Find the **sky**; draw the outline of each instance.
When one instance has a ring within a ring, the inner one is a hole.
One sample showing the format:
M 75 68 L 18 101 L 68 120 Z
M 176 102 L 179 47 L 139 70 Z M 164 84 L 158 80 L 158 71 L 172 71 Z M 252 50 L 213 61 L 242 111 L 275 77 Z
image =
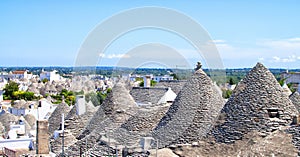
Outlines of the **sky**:
M 300 10 L 299 12 L 300 1 L 295 0 L 279 1 L 281 0 L 251 1 L 246 1 L 232 0 L 224 1 L 220 0 L 204 1 L 180 1 L 172 0 L 158 1 L 154 0 L 148 1 L 96 1 L 91 0 L 83 1 L 73 1 L 69 0 L 57 1 L 45 1 L 2 0 L 0 3 L 0 66 L 74 66 L 80 50 L 91 32 L 101 24 L 115 15 L 131 9 L 150 6 L 155 7 L 169 8 L 190 17 L 205 29 L 216 46 L 223 64 L 225 68 L 249 68 L 254 66 L 258 62 L 262 62 L 267 68 L 275 68 L 300 69 Z M 167 46 L 179 52 L 182 57 L 192 66 L 198 61 L 204 62 L 206 67 L 205 60 L 189 42 L 182 37 L 175 33 L 153 28 L 144 28 L 139 30 L 129 31 L 118 37 L 113 42 L 109 44 L 103 54 L 94 57 L 98 59 L 97 66 L 117 66 L 120 60 L 130 57 L 128 53 L 141 45 L 156 43 Z M 127 23 L 126 18 L 120 22 L 120 25 Z M 171 66 L 181 66 L 181 61 Z M 165 56 L 172 56 L 172 54 L 165 54 Z M 190 29 L 187 24 L 186 29 Z M 163 55 L 165 52 L 159 52 Z M 170 20 L 176 20 L 176 18 Z

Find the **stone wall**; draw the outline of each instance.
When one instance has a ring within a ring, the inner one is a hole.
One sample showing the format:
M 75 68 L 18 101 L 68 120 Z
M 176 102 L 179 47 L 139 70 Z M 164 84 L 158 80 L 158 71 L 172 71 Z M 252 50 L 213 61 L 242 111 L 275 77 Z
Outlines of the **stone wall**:
M 49 154 L 49 142 L 48 125 L 48 121 L 46 120 L 40 120 L 38 121 L 37 122 L 37 140 L 36 138 L 37 146 L 37 152 L 35 153 L 40 154 Z

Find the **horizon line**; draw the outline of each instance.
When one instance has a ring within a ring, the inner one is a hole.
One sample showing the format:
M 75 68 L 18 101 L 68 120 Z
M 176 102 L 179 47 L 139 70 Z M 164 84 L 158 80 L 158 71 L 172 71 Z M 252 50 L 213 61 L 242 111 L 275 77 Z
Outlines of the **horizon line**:
M 62 66 L 56 65 L 58 66 L 0 66 L 0 68 L 111 68 L 115 69 L 116 68 L 133 69 L 171 69 L 188 70 L 194 70 L 190 68 L 175 68 L 177 67 L 171 68 L 153 67 L 141 67 L 137 68 L 131 67 L 127 67 L 109 66 Z M 205 67 L 201 68 L 204 69 L 210 70 L 208 69 L 215 70 L 222 70 L 239 69 L 251 69 L 254 67 L 237 67 L 225 68 L 225 67 L 222 69 L 213 69 Z M 270 68 L 266 67 L 269 69 L 273 69 L 290 70 L 299 70 L 300 68 L 283 68 L 285 67 L 278 68 L 272 67 Z

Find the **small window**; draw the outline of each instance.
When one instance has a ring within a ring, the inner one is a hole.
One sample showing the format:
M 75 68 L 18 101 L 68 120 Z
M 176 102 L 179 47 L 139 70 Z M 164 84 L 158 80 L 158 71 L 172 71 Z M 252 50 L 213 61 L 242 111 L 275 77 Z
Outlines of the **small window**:
M 277 108 L 270 108 L 272 109 L 267 109 L 269 117 L 272 118 L 279 118 L 279 113 Z

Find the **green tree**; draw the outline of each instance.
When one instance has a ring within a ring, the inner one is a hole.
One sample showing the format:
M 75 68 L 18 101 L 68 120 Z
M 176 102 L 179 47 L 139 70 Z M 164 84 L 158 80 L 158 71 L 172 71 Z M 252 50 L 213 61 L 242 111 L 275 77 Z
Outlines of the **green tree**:
M 97 93 L 93 92 L 91 92 L 85 95 L 85 99 L 87 102 L 90 101 L 95 105 L 93 106 L 98 106 L 102 104 L 106 97 L 106 94 L 101 92 L 95 92 Z
M 60 93 L 56 95 L 52 95 L 50 96 L 56 100 L 55 104 L 58 104 L 62 102 L 62 97 L 64 97 L 65 101 L 68 105 L 74 105 L 75 103 L 75 93 L 71 91 L 65 90 L 67 89 L 62 89 L 61 93 Z
M 229 82 L 230 85 L 233 85 L 234 83 L 233 79 L 234 78 L 230 77 Z
M 45 78 L 41 81 L 44 83 L 48 82 L 49 80 L 46 78 Z
M 174 80 L 179 80 L 179 79 L 175 73 L 171 73 L 173 74 L 170 74 L 170 76 L 173 76 Z
M 82 90 L 78 92 L 74 92 L 75 95 L 84 95 L 84 91 Z
M 232 94 L 232 90 L 222 90 L 222 97 L 226 99 L 230 98 L 230 97 Z
M 292 93 L 296 91 L 296 88 L 294 88 L 292 83 L 288 83 L 287 85 L 289 89 L 290 89 Z
M 106 93 L 110 93 L 112 89 L 111 88 L 107 88 Z
M 282 86 L 283 86 L 285 82 L 286 79 L 281 79 L 277 82 Z
M 106 98 L 109 93 L 111 93 L 112 89 L 111 88 L 107 88 L 106 91 L 102 92 L 99 92 L 101 91 L 94 93 L 96 92 L 92 92 L 88 93 L 85 95 L 85 99 L 87 102 L 90 101 L 95 105 L 93 106 L 97 106 L 101 105 Z
M 35 98 L 34 95 L 34 93 L 32 92 L 25 92 L 24 95 L 24 99 L 27 100 L 31 101 L 32 100 Z
M 150 82 L 150 86 L 154 86 L 158 83 L 156 81 L 152 80 Z M 143 81 L 139 83 L 139 86 L 142 87 L 144 86 L 144 81 Z
M 7 84 L 6 85 L 4 89 L 5 93 L 2 95 L 4 95 L 4 99 L 8 100 L 13 98 L 13 93 L 19 90 L 18 84 L 16 82 L 12 81 L 11 81 Z

